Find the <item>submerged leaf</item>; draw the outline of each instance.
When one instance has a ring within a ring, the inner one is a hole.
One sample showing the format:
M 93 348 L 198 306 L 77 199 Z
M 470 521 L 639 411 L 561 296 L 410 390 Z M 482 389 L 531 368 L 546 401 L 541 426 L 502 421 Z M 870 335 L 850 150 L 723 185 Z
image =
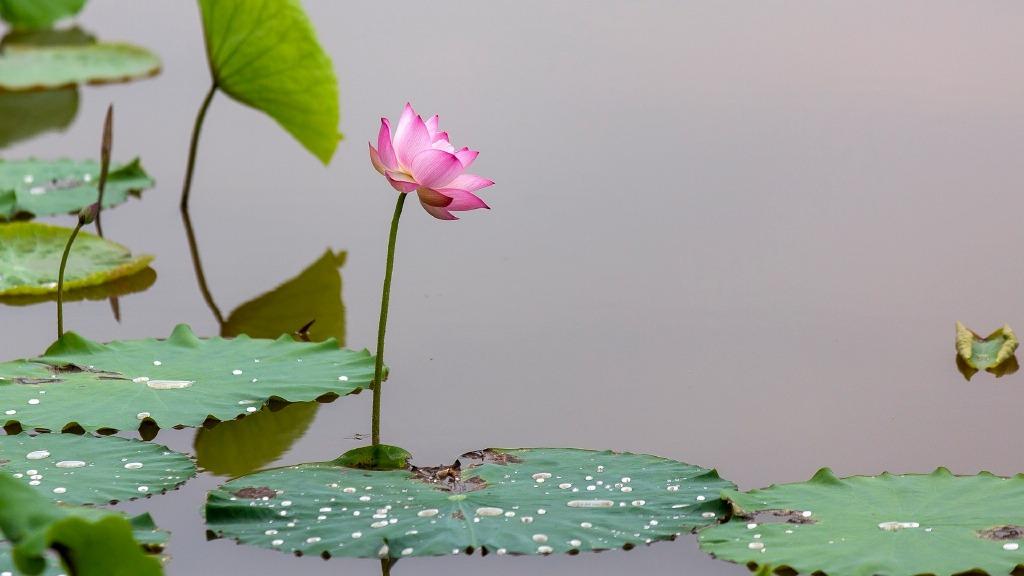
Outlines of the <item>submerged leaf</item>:
M 203 428 L 197 431 L 194 443 L 194 448 L 198 464 L 207 471 L 221 476 L 236 477 L 262 468 L 279 458 L 288 451 L 295 442 L 304 435 L 316 416 L 320 405 L 315 402 L 300 402 L 284 406 L 277 410 L 267 407 L 240 420 L 223 422 L 211 428 Z
M 312 321 L 308 334 L 310 341 L 318 342 L 334 337 L 342 347 L 345 342 L 345 311 L 341 295 L 342 282 L 339 270 L 346 260 L 346 253 L 327 250 L 319 259 L 296 276 L 271 291 L 236 308 L 221 327 L 221 336 L 228 337 L 245 334 L 252 337 L 275 338 L 283 334 L 293 334 Z
M 199 0 L 204 28 L 209 65 L 217 87 L 233 98 L 271 116 L 309 151 L 327 165 L 338 145 L 339 101 L 337 82 L 330 59 L 319 44 L 315 31 L 298 0 Z
M 373 471 L 345 467 L 336 462 L 311 463 L 264 471 L 230 481 L 207 496 L 206 516 L 209 530 L 246 544 L 300 554 L 377 558 L 447 555 L 478 550 L 503 554 L 552 554 L 623 548 L 669 539 L 724 517 L 725 508 L 717 493 L 734 486 L 708 470 L 655 456 L 582 450 L 542 449 L 488 450 L 466 453 L 451 466 L 389 471 Z
M 0 17 L 15 28 L 22 28 L 35 29 L 46 28 L 63 19 L 74 16 L 80 12 L 87 0 L 0 0 Z
M 69 127 L 77 115 L 79 102 L 78 88 L 72 87 L 63 89 L 43 92 L 0 92 L 0 148 L 5 148 L 17 142 L 28 139 L 40 134 L 52 131 L 62 131 Z
M 254 413 L 271 399 L 295 402 L 330 399 L 369 387 L 374 371 L 374 358 L 366 351 L 341 350 L 333 340 L 318 344 L 298 342 L 287 336 L 274 340 L 241 337 L 232 339 L 196 337 L 189 327 L 180 324 L 167 339 L 143 339 L 99 344 L 69 332 L 52 346 L 42 358 L 0 363 L 0 410 L 18 410 L 7 418 L 26 428 L 60 430 L 73 424 L 86 430 L 130 430 L 150 422 L 160 427 L 191 426 L 232 419 Z
M 120 82 L 154 75 L 160 71 L 161 65 L 159 58 L 144 48 L 120 43 L 97 43 L 97 44 L 32 47 L 17 45 L 6 47 L 0 56 L 0 90 L 42 90 L 67 87 L 83 83 L 89 84 Z
M 1009 574 L 1024 561 L 1024 474 L 1007 480 L 987 473 L 959 478 L 943 468 L 929 475 L 889 475 L 838 479 L 826 468 L 808 482 L 775 486 L 745 493 L 726 490 L 722 495 L 733 506 L 734 520 L 699 532 L 700 548 L 718 558 L 764 570 L 840 576 L 855 576 L 928 574 L 940 576 L 971 573 Z
M 33 222 L 18 222 L 0 225 L 0 296 L 49 294 L 56 292 L 61 257 L 72 231 L 66 228 Z M 134 274 L 146 268 L 153 258 L 147 255 L 135 256 L 125 247 L 83 231 L 79 235 L 71 250 L 65 275 L 65 289 L 69 290 L 100 285 L 113 280 Z
M 0 471 L 5 471 L 54 501 L 72 504 L 107 504 L 160 494 L 180 486 L 195 474 L 196 469 L 188 457 L 160 445 L 115 437 L 80 436 L 69 434 L 43 434 L 35 436 L 20 434 L 0 436 Z
M 140 576 L 158 576 L 163 574 L 160 561 L 144 551 L 153 549 L 153 543 L 164 539 L 154 534 L 150 519 L 146 516 L 139 522 L 130 521 L 118 513 L 103 510 L 58 506 L 9 475 L 0 474 L 0 531 L 8 542 L 0 542 L 0 571 L 9 557 L 18 573 L 31 575 L 43 573 L 58 554 L 65 567 L 64 572 L 78 576 L 109 576 L 113 574 Z M 145 534 L 135 539 L 136 530 Z M 5 552 L 12 549 L 12 558 Z
M 13 218 L 20 215 L 45 216 L 74 213 L 97 201 L 100 163 L 92 160 L 78 161 L 64 159 L 55 161 L 26 160 L 22 161 L 0 161 L 0 220 Z M 142 191 L 153 186 L 154 182 L 144 170 L 137 158 L 127 164 L 113 167 L 108 175 L 104 196 L 103 208 L 109 208 L 125 202 L 130 196 L 139 196 Z
M 984 338 L 968 329 L 958 321 L 956 325 L 957 334 L 956 343 L 958 368 L 968 380 L 979 370 L 985 370 L 999 377 L 1016 372 L 1019 367 L 1014 353 L 1019 343 L 1012 329 L 1007 325 L 1003 326 Z

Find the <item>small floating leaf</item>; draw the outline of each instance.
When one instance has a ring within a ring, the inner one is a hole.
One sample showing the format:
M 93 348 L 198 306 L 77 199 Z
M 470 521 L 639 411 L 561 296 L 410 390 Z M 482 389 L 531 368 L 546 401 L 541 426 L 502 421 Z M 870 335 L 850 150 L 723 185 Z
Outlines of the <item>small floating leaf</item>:
M 339 142 L 339 92 L 331 61 L 318 42 L 315 31 L 298 0 L 200 0 L 209 65 L 217 87 L 233 98 L 271 116 L 309 151 L 327 165 Z
M 37 436 L 19 435 L 0 436 L 0 471 L 5 472 L 53 500 L 71 504 L 106 504 L 160 494 L 180 486 L 195 474 L 196 469 L 188 457 L 160 445 L 115 437 L 98 437 L 67 434 L 42 434 Z
M 1009 574 L 1024 561 L 1024 474 L 1008 479 L 985 473 L 974 476 L 959 477 L 942 468 L 931 474 L 863 476 L 838 479 L 826 468 L 808 482 L 780 485 L 744 493 L 727 490 L 722 495 L 733 507 L 734 520 L 699 532 L 700 548 L 720 559 L 745 564 L 753 570 L 827 574 L 831 576 L 854 576 L 927 574 L 941 576 L 966 573 Z
M 50 131 L 62 131 L 69 127 L 77 115 L 79 102 L 78 88 L 72 87 L 63 89 L 43 92 L 0 92 L 0 118 L 4 119 L 0 124 L 0 148 L 5 148 L 13 144 Z M 0 200 L 0 211 L 7 211 Z
M 320 258 L 295 277 L 283 283 L 272 291 L 258 297 L 236 308 L 228 317 L 221 329 L 221 335 L 227 337 L 245 334 L 254 337 L 276 338 L 282 334 L 293 334 L 309 322 L 314 321 L 307 334 L 311 341 L 318 342 L 334 337 L 341 346 L 345 344 L 345 309 L 341 297 L 342 281 L 339 269 L 346 260 L 346 252 L 334 252 L 328 249 Z
M 210 421 L 223 421 L 254 413 L 271 399 L 299 402 L 346 395 L 370 386 L 375 361 L 367 351 L 356 352 L 338 348 L 336 342 L 306 343 L 284 336 L 276 340 L 254 339 L 244 336 L 233 339 L 196 337 L 188 326 L 179 325 L 167 339 L 150 339 L 96 343 L 69 332 L 38 359 L 0 363 L 0 411 L 18 410 L 7 418 L 26 428 L 60 430 L 72 424 L 87 430 L 131 430 L 148 421 L 160 427 L 198 426 Z
M 395 558 L 482 552 L 541 555 L 623 548 L 669 539 L 722 518 L 726 508 L 717 495 L 724 488 L 734 487 L 712 471 L 655 456 L 582 450 L 542 449 L 489 450 L 467 453 L 451 466 L 388 471 L 372 471 L 345 467 L 336 462 L 311 463 L 270 470 L 232 480 L 209 494 L 205 513 L 209 529 L 219 536 L 233 538 L 241 543 L 299 554 L 377 558 Z
M 33 222 L 17 222 L 0 225 L 0 296 L 49 294 L 56 292 L 60 259 L 72 230 L 66 228 Z M 147 255 L 133 256 L 126 247 L 83 231 L 79 235 L 71 251 L 65 277 L 65 289 L 70 290 L 100 285 L 110 281 L 137 273 L 146 268 L 153 258 Z
M 74 16 L 80 12 L 87 0 L 0 0 L 0 17 L 15 28 L 26 28 L 31 29 L 48 28 L 60 20 Z
M 15 45 L 6 47 L 0 57 L 0 90 L 20 91 L 25 90 L 44 90 L 72 86 L 83 83 L 95 84 L 127 81 L 154 75 L 160 71 L 161 64 L 159 58 L 144 48 L 122 43 L 95 43 L 97 44 L 30 47 Z
M 137 521 L 128 519 L 118 513 L 98 509 L 58 506 L 9 475 L 0 473 L 0 531 L 8 542 L 0 542 L 0 570 L 7 570 L 7 562 L 11 562 L 18 573 L 31 575 L 44 573 L 51 574 L 54 557 L 58 555 L 65 566 L 64 573 L 79 576 L 109 576 L 113 574 L 131 574 L 135 576 L 159 576 L 163 574 L 160 561 L 146 552 L 155 549 L 164 538 L 154 533 L 150 520 L 147 515 Z
M 148 267 L 134 274 L 116 279 L 98 286 L 94 286 L 65 291 L 63 299 L 65 303 L 80 301 L 103 301 L 142 292 L 150 288 L 156 282 L 157 274 L 152 268 Z M 24 295 L 0 296 L 0 304 L 11 306 L 25 306 L 56 301 L 56 292 L 39 295 Z
M 64 159 L 56 161 L 27 160 L 23 161 L 0 161 L 0 220 L 12 218 L 19 215 L 44 216 L 75 213 L 97 201 L 100 163 L 92 160 L 78 161 Z M 104 209 L 124 203 L 130 196 L 137 196 L 144 190 L 153 186 L 154 182 L 136 159 L 129 163 L 115 167 L 109 172 L 104 197 Z
M 979 370 L 985 370 L 999 377 L 1016 372 L 1019 367 L 1015 354 L 1019 343 L 1012 329 L 1007 325 L 1003 326 L 984 338 L 967 328 L 958 321 L 956 325 L 957 334 L 956 343 L 958 368 L 968 380 Z
M 198 464 L 209 472 L 222 476 L 235 477 L 263 468 L 286 453 L 297 440 L 303 436 L 317 414 L 320 405 L 315 402 L 300 402 L 287 405 L 276 410 L 266 407 L 240 420 L 223 422 L 212 428 L 202 428 L 197 431 L 194 446 Z

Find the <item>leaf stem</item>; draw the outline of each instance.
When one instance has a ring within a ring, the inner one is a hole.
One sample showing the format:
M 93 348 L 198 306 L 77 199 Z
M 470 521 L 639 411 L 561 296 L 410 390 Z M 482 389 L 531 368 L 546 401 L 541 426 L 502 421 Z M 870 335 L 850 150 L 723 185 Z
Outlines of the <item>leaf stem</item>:
M 80 218 L 77 224 L 67 242 L 62 257 L 59 272 L 57 291 L 57 334 L 59 340 L 64 335 L 63 323 L 63 290 L 65 271 L 71 248 L 77 236 L 85 222 Z
M 385 277 L 384 281 L 378 332 L 373 393 L 372 430 L 372 443 L 375 447 L 380 444 L 380 425 L 381 397 L 385 336 L 393 271 L 395 250 L 400 219 L 407 194 L 400 192 L 396 205 L 391 225 L 390 232 Z
M 205 117 L 214 96 L 217 90 L 217 86 L 216 82 L 212 82 L 209 90 L 205 97 L 197 114 L 191 137 L 185 180 L 184 180 L 180 207 L 183 212 L 187 211 L 188 206 L 195 164 L 200 136 Z

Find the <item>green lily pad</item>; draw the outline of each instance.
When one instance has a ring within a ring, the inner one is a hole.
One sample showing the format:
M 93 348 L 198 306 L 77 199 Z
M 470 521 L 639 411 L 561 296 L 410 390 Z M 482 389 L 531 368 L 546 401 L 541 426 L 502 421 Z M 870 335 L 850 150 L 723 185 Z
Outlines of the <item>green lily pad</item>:
M 275 338 L 283 334 L 295 333 L 312 320 L 307 334 L 310 341 L 319 342 L 333 337 L 342 347 L 345 342 L 345 309 L 341 297 L 342 281 L 339 269 L 345 262 L 348 253 L 327 250 L 320 258 L 295 277 L 285 282 L 273 290 L 240 306 L 233 311 L 221 327 L 221 336 L 228 337 L 245 334 L 252 337 Z
M 148 267 L 132 275 L 119 278 L 98 286 L 94 286 L 65 291 L 63 299 L 65 303 L 83 301 L 105 301 L 111 298 L 118 298 L 148 290 L 155 282 L 157 278 L 157 272 Z M 57 301 L 57 296 L 55 292 L 51 294 L 0 296 L 0 305 L 17 306 L 26 306 Z
M 54 556 L 59 556 L 68 573 L 77 576 L 109 576 L 113 574 L 130 574 L 140 576 L 158 576 L 163 574 L 160 560 L 147 553 L 165 539 L 154 532 L 151 519 L 147 515 L 134 521 L 126 518 L 119 513 L 96 509 L 59 506 L 7 474 L 0 474 L 0 507 L 4 512 L 0 517 L 0 531 L 8 542 L 0 542 L 0 571 L 10 562 L 18 573 L 32 575 L 45 573 L 52 562 Z M 145 533 L 138 539 L 134 538 L 137 531 Z
M 78 161 L 64 159 L 56 161 L 27 160 L 23 161 L 0 161 L 0 220 L 13 218 L 20 215 L 45 216 L 75 213 L 97 201 L 100 163 L 92 160 Z M 127 164 L 115 167 L 109 172 L 104 197 L 104 208 L 109 208 L 125 202 L 131 196 L 139 196 L 142 191 L 153 186 L 154 182 L 136 159 Z
M 68 239 L 72 233 L 72 229 L 32 222 L 17 222 L 0 225 L 0 296 L 49 294 L 56 293 L 60 261 Z M 65 275 L 65 289 L 70 290 L 100 285 L 110 281 L 137 273 L 147 267 L 154 257 L 146 255 L 133 256 L 126 247 L 83 231 L 79 235 L 71 250 Z
M 1003 326 L 984 338 L 968 329 L 958 321 L 956 325 L 957 334 L 956 343 L 958 368 L 968 380 L 979 370 L 985 370 L 999 377 L 1016 372 L 1020 368 L 1014 353 L 1019 343 L 1012 329 L 1007 325 Z
M 0 471 L 5 471 L 55 501 L 73 504 L 107 504 L 160 494 L 180 486 L 195 474 L 196 468 L 188 457 L 160 445 L 115 437 L 99 437 L 64 434 L 45 434 L 34 436 L 20 434 L 0 436 Z
M 275 408 L 269 406 L 243 419 L 221 423 L 211 428 L 203 428 L 197 431 L 194 443 L 194 448 L 198 464 L 207 471 L 220 476 L 235 477 L 263 468 L 286 453 L 297 440 L 303 436 L 313 421 L 319 409 L 319 404 L 312 402 L 299 402 Z
M 374 358 L 366 351 L 340 350 L 335 342 L 303 343 L 286 336 L 273 340 L 246 337 L 198 339 L 187 325 L 179 325 L 167 340 L 150 339 L 96 343 L 68 332 L 40 358 L 0 363 L 0 413 L 14 409 L 18 413 L 7 417 L 25 428 L 56 430 L 78 427 L 87 430 L 127 430 L 139 428 L 143 421 L 162 427 L 194 426 L 231 419 L 254 413 L 271 399 L 295 402 L 330 399 L 369 387 L 374 371 Z
M 270 470 L 232 480 L 209 494 L 206 507 L 207 526 L 216 536 L 232 538 L 244 544 L 294 553 L 327 556 L 396 558 L 482 552 L 541 555 L 625 548 L 670 539 L 721 518 L 726 510 L 717 493 L 732 486 L 712 471 L 655 456 L 570 449 L 487 450 L 465 454 L 452 466 L 389 471 L 374 471 L 343 467 L 335 462 L 312 463 Z
M 83 83 L 97 84 L 128 81 L 134 79 L 152 76 L 160 72 L 161 64 L 159 58 L 144 48 L 122 43 L 96 43 L 96 44 L 37 47 L 27 47 L 18 45 L 6 47 L 0 57 L 0 90 L 20 91 L 25 90 L 44 90 L 72 86 Z
M 79 102 L 78 88 L 72 87 L 63 89 L 43 92 L 0 92 L 0 128 L 0 148 L 6 148 L 13 144 L 47 132 L 67 130 L 77 115 Z
M 80 12 L 87 0 L 0 0 L 0 17 L 15 28 L 27 28 L 31 29 L 48 28 L 60 20 L 74 16 Z
M 339 117 L 339 92 L 331 61 L 318 42 L 315 31 L 298 0 L 199 0 L 203 23 L 209 64 L 216 86 L 234 99 L 267 114 L 275 120 L 308 150 L 325 164 L 329 162 L 341 137 L 338 131 Z
M 766 574 L 776 571 L 843 576 L 904 575 L 1007 574 L 1024 564 L 1024 474 L 1008 479 L 986 473 L 961 477 L 941 468 L 930 474 L 863 476 L 838 479 L 827 468 L 820 471 L 809 482 L 781 485 L 744 493 L 727 490 L 722 495 L 732 506 L 735 518 L 728 523 L 706 529 L 699 534 L 701 548 L 718 558 L 747 565 Z

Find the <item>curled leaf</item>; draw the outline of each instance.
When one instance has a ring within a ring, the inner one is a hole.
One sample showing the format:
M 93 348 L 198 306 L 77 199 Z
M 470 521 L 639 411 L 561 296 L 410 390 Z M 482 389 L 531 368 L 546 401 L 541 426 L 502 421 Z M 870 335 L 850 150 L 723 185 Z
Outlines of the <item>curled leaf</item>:
M 1006 324 L 984 338 L 967 328 L 962 323 L 956 322 L 956 343 L 958 368 L 968 380 L 979 370 L 985 370 L 999 377 L 1016 372 L 1019 367 L 1015 354 L 1019 343 L 1012 329 Z

